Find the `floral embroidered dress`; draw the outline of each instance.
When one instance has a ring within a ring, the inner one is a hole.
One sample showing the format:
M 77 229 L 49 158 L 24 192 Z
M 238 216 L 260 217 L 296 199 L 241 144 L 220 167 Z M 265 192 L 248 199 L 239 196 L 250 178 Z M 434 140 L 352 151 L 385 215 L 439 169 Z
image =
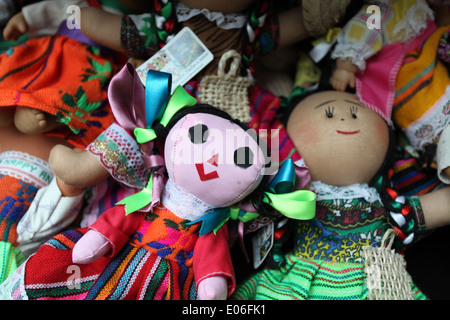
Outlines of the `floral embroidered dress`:
M 296 232 L 294 249 L 285 256 L 285 264 L 277 270 L 266 269 L 252 276 L 238 287 L 233 299 L 243 300 L 252 299 L 278 299 L 321 300 L 326 299 L 357 300 L 368 299 L 367 279 L 362 251 L 363 246 L 379 246 L 384 234 L 390 227 L 386 219 L 387 212 L 382 203 L 377 191 L 366 184 L 343 187 L 334 187 L 318 182 L 313 182 L 312 187 L 318 194 L 316 217 L 309 221 L 297 221 L 295 225 Z M 409 214 L 417 227 L 416 231 L 424 230 L 424 221 L 421 206 L 417 197 L 409 197 L 409 203 L 412 209 Z M 411 283 L 411 294 L 416 299 L 425 299 L 424 295 Z
M 84 148 L 112 123 L 113 117 L 107 97 L 107 87 L 110 79 L 118 69 L 120 60 L 118 55 L 97 46 L 81 35 L 80 29 L 70 29 L 66 23 L 68 16 L 67 7 L 72 4 L 87 6 L 89 2 L 69 1 L 43 1 L 22 8 L 28 26 L 30 39 L 14 47 L 0 55 L 0 107 L 20 106 L 34 108 L 48 113 L 56 117 L 64 126 L 45 134 L 52 136 L 57 136 L 65 139 L 74 146 Z M 18 234 L 17 226 L 29 208 L 39 189 L 48 185 L 53 178 L 53 174 L 46 160 L 37 158 L 29 154 L 12 150 L 2 150 L 0 157 L 0 262 L 0 283 L 26 258 L 17 247 Z

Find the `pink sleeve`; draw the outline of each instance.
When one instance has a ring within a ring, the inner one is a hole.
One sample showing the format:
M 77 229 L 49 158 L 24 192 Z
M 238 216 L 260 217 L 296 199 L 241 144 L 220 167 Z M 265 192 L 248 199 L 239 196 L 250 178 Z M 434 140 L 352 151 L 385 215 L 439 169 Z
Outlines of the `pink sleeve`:
M 134 212 L 128 215 L 125 215 L 124 206 L 118 205 L 102 213 L 98 219 L 92 224 L 90 228 L 96 230 L 106 238 L 107 238 L 112 246 L 112 252 L 107 255 L 113 257 L 130 239 L 130 238 L 139 227 L 145 218 L 144 214 L 140 212 Z
M 228 244 L 228 229 L 226 224 L 217 231 L 216 235 L 212 232 L 199 237 L 194 248 L 193 260 L 194 276 L 197 289 L 200 282 L 208 277 L 217 276 L 223 276 L 227 278 L 228 288 L 228 298 L 233 293 L 236 287 L 234 269 L 232 264 L 231 255 Z

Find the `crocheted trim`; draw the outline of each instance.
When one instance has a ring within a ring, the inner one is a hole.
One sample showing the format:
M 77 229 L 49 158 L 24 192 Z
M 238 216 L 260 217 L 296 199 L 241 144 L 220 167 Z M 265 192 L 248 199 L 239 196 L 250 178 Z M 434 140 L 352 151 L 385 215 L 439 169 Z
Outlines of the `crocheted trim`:
M 247 21 L 247 17 L 243 14 L 224 14 L 220 12 L 213 12 L 206 9 L 192 9 L 182 3 L 178 3 L 176 8 L 176 12 L 177 18 L 179 22 L 183 22 L 188 20 L 196 16 L 201 14 L 207 18 L 210 22 L 215 22 L 218 27 L 222 29 L 240 29 L 244 27 Z
M 358 67 L 359 71 L 364 71 L 366 67 L 366 61 L 375 54 L 375 52 L 372 47 L 361 41 L 354 43 L 344 43 L 345 39 L 344 34 L 340 33 L 337 39 L 337 43 L 331 55 L 332 59 L 336 59 L 349 60 Z
M 115 122 L 109 127 L 94 141 L 85 149 L 99 160 L 102 165 L 111 175 L 117 181 L 133 188 L 144 188 L 149 178 L 149 172 L 145 167 L 139 145 L 127 131 L 117 124 Z
M 349 199 L 362 198 L 368 202 L 373 203 L 378 201 L 381 202 L 381 198 L 380 198 L 379 193 L 375 188 L 367 186 L 369 184 L 354 184 L 349 186 L 345 186 L 341 187 L 328 185 L 319 181 L 313 181 L 310 185 L 310 190 L 317 194 L 317 200 L 336 200 L 340 199 L 342 200 Z
M 366 285 L 368 289 L 368 298 L 371 300 L 413 300 L 414 296 L 411 287 L 412 281 L 406 270 L 406 263 L 402 255 L 396 253 L 392 247 L 393 241 L 395 237 L 395 230 L 389 229 L 385 234 L 382 240 L 380 247 L 364 246 L 362 249 L 362 255 L 365 262 L 364 272 L 366 273 Z
M 441 133 L 450 123 L 450 115 L 447 110 L 450 106 L 450 86 L 448 86 L 445 93 L 439 99 L 422 117 L 411 124 L 404 130 L 411 145 L 418 151 L 423 151 L 425 146 L 436 142 Z
M 194 221 L 204 216 L 208 212 L 215 208 L 215 207 L 201 200 L 194 196 L 175 184 L 172 179 L 168 179 L 162 194 L 161 199 L 161 203 L 170 211 L 180 218 L 185 220 Z
M 248 88 L 252 85 L 253 80 L 247 77 L 238 77 L 237 75 L 239 68 L 241 57 L 239 53 L 234 50 L 230 50 L 223 55 L 219 63 L 217 75 L 212 75 L 204 76 L 199 85 L 199 91 L 198 100 L 203 103 L 208 103 L 228 113 L 233 118 L 238 119 L 242 122 L 247 123 L 251 121 L 250 109 L 248 95 Z M 224 72 L 229 59 L 231 63 L 228 72 Z
M 0 300 L 29 300 L 25 288 L 24 277 L 25 279 L 25 269 L 26 261 L 20 265 L 0 286 Z
M 434 20 L 434 14 L 428 5 L 424 0 L 418 0 L 416 4 L 411 7 L 407 12 L 405 18 L 399 23 L 394 27 L 392 38 L 392 42 L 404 42 L 414 38 L 422 33 L 426 29 L 428 20 Z

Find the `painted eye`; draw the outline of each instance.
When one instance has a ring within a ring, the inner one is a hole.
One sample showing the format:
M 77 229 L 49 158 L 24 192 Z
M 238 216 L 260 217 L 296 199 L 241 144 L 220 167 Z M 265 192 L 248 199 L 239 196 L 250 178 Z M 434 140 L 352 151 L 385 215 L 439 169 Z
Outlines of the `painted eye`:
M 253 164 L 253 153 L 249 147 L 242 147 L 235 150 L 234 155 L 234 162 L 237 166 L 245 169 L 249 167 Z
M 206 125 L 202 124 L 198 124 L 189 128 L 189 133 L 188 131 L 190 141 L 194 144 L 201 144 L 206 142 L 208 137 L 208 128 Z
M 350 106 L 350 111 L 353 118 L 356 119 L 357 119 L 358 108 L 354 106 L 352 106 L 351 108 Z
M 328 118 L 332 118 L 333 116 L 334 111 L 334 107 L 330 107 L 329 105 L 325 111 L 326 115 Z

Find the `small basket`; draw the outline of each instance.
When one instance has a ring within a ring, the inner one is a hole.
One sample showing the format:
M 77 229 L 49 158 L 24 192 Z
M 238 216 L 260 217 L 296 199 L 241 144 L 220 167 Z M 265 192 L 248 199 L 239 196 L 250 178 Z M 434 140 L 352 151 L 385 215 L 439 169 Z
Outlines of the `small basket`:
M 380 247 L 364 246 L 362 249 L 362 256 L 365 262 L 366 284 L 369 292 L 368 296 L 370 300 L 413 300 L 414 297 L 411 286 L 411 279 L 406 270 L 406 263 L 402 255 L 396 253 L 392 246 L 393 241 L 395 237 L 395 230 L 389 229 L 383 237 L 382 242 Z
M 206 103 L 218 108 L 226 112 L 232 117 L 246 123 L 251 122 L 250 110 L 248 96 L 248 88 L 253 84 L 250 78 L 237 76 L 241 59 L 240 54 L 234 50 L 230 50 L 223 55 L 218 66 L 218 74 L 204 76 L 200 83 L 198 99 L 201 103 Z M 225 72 L 228 60 L 232 59 L 228 72 Z

